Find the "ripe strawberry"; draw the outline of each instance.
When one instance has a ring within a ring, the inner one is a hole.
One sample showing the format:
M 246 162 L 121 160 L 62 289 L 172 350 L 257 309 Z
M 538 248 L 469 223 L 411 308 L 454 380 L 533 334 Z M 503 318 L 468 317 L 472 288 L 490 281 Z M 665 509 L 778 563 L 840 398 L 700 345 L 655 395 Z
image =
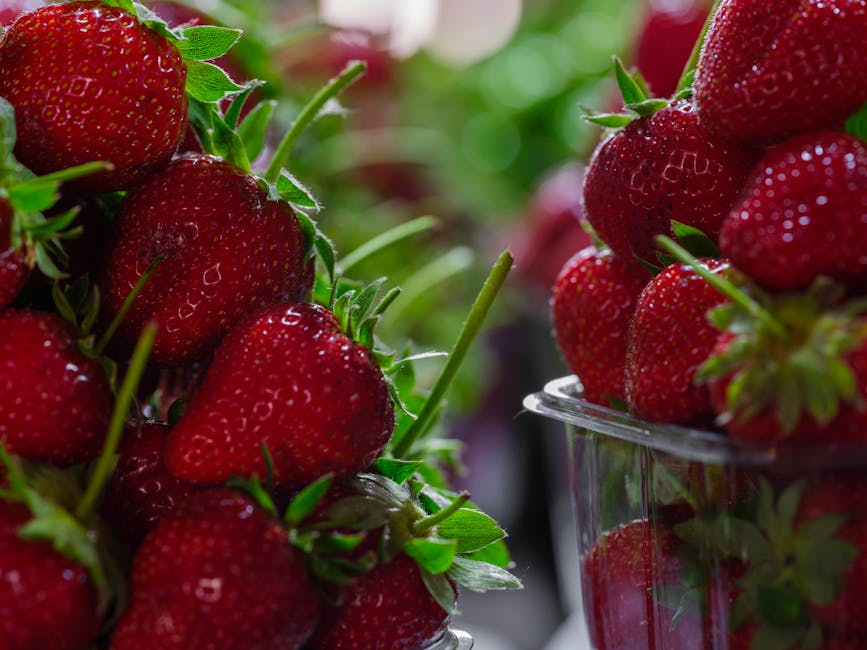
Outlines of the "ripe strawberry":
M 584 199 L 587 218 L 600 238 L 618 255 L 626 259 L 636 256 L 656 264 L 653 236 L 672 233 L 670 222 L 674 219 L 699 229 L 716 241 L 723 218 L 727 215 L 741 188 L 745 177 L 758 157 L 756 153 L 716 138 L 700 123 L 694 104 L 686 101 L 676 101 L 654 114 L 634 121 L 601 143 L 594 153 L 585 178 Z
M 694 379 L 697 368 L 707 360 L 719 336 L 718 329 L 707 320 L 708 311 L 726 300 L 720 293 L 688 266 L 677 263 L 666 268 L 648 284 L 639 297 L 629 331 L 625 372 L 626 397 L 631 413 L 654 420 L 685 424 L 699 422 L 711 412 L 707 388 L 696 384 Z M 720 273 L 729 267 L 725 261 L 709 259 L 703 263 L 711 272 Z
M 20 162 L 38 175 L 98 160 L 111 162 L 115 169 L 75 182 L 80 191 L 99 192 L 129 188 L 167 162 L 176 149 L 185 125 L 187 102 L 185 91 L 186 68 L 176 47 L 165 38 L 144 26 L 136 17 L 119 8 L 90 1 L 50 4 L 23 15 L 4 33 L 0 48 L 0 94 L 15 107 L 17 129 L 28 136 L 19 140 L 14 151 Z
M 4 307 L 13 301 L 27 282 L 31 269 L 26 260 L 26 252 L 22 249 L 15 249 L 11 243 L 11 231 L 14 214 L 11 206 L 5 199 L 0 199 L 0 308 Z
M 867 222 L 856 215 L 867 215 L 867 144 L 854 136 L 829 132 L 821 132 L 793 138 L 769 150 L 746 182 L 743 195 L 723 223 L 720 241 L 722 251 L 735 266 L 766 287 L 774 289 L 806 288 L 821 274 L 860 288 L 867 286 Z
M 695 44 L 707 19 L 708 11 L 708 4 L 700 0 L 687 0 L 679 2 L 650 2 L 634 46 L 634 64 L 647 83 L 654 96 L 659 97 L 669 97 L 673 95 Z
M 234 476 L 265 475 L 261 447 L 265 443 L 274 461 L 276 484 L 302 486 L 331 471 L 338 476 L 351 475 L 369 466 L 385 447 L 394 425 L 393 407 L 385 380 L 369 351 L 344 335 L 332 313 L 317 305 L 302 303 L 271 307 L 245 320 L 230 332 L 216 351 L 214 361 L 169 438 L 166 464 L 176 476 L 198 483 L 217 483 Z
M 19 536 L 19 531 L 31 518 L 31 512 L 22 504 L 0 500 L 0 646 L 5 650 L 83 650 L 96 640 L 101 628 L 101 618 L 97 613 L 98 595 L 84 567 L 57 552 L 48 541 L 26 540 Z
M 132 287 L 151 263 L 159 257 L 163 260 L 136 299 L 116 335 L 120 345 L 132 346 L 146 320 L 154 319 L 162 326 L 152 353 L 152 361 L 162 365 L 182 364 L 210 350 L 241 317 L 275 301 L 300 299 L 308 292 L 304 237 L 298 219 L 286 202 L 271 200 L 255 178 L 212 156 L 192 155 L 177 159 L 128 195 L 123 203 L 111 235 L 107 258 L 102 271 L 103 311 L 107 319 L 117 313 Z
M 112 650 L 187 650 L 194 648 L 205 650 L 257 650 L 267 648 L 294 650 L 302 646 L 314 629 L 320 608 L 317 592 L 300 553 L 290 545 L 286 532 L 279 523 L 240 494 L 219 487 L 196 494 L 158 524 L 145 539 L 133 562 L 131 605 L 116 627 L 111 644 Z
M 66 466 L 85 462 L 98 456 L 106 430 L 113 399 L 106 375 L 97 362 L 84 356 L 78 349 L 74 332 L 66 323 L 52 314 L 8 309 L 0 314 L 0 385 L 2 392 L 0 399 L 0 438 L 4 438 L 8 452 L 27 458 Z
M 717 136 L 747 144 L 768 144 L 794 134 L 836 125 L 858 109 L 867 99 L 867 4 L 862 0 L 779 0 L 775 2 L 760 0 L 731 0 L 722 4 L 710 29 L 699 60 L 695 84 L 695 96 L 703 123 Z
M 312 650 L 354 650 L 362 648 L 373 650 L 414 650 L 443 632 L 448 622 L 448 614 L 436 601 L 427 589 L 416 562 L 408 556 L 402 554 L 360 576 L 351 584 L 341 588 L 339 604 L 325 607 L 318 627 L 308 646 Z
M 602 650 L 669 648 L 702 648 L 703 633 L 700 619 L 688 614 L 672 625 L 672 619 L 676 610 L 667 606 L 667 590 L 682 592 L 683 583 L 680 573 L 686 565 L 676 552 L 681 543 L 671 530 L 660 524 L 641 519 L 623 524 L 606 532 L 582 559 L 582 582 L 587 608 L 590 637 L 594 648 Z
M 553 326 L 558 344 L 570 370 L 579 376 L 583 385 L 585 400 L 608 406 L 612 400 L 625 400 L 624 375 L 628 330 L 638 297 L 651 277 L 641 266 L 624 262 L 609 251 L 588 247 L 573 256 L 563 268 L 553 288 L 551 302 Z
M 171 428 L 168 424 L 157 422 L 143 422 L 131 430 L 127 430 L 118 451 L 118 461 L 114 472 L 106 488 L 101 511 L 105 518 L 116 527 L 126 541 L 136 546 L 160 520 L 175 509 L 195 490 L 194 486 L 179 480 L 169 472 L 164 463 L 164 446 Z

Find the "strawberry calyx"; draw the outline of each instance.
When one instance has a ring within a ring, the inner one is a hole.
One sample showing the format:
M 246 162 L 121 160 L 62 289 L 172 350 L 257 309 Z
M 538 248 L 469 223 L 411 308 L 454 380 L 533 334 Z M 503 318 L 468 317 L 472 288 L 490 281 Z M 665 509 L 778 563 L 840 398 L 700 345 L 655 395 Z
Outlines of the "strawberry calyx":
M 619 129 L 628 125 L 637 119 L 647 117 L 667 107 L 670 103 L 669 99 L 653 98 L 640 72 L 629 73 L 616 55 L 613 59 L 615 75 L 620 93 L 624 103 L 625 111 L 618 113 L 596 113 L 586 107 L 582 107 L 585 113 L 583 119 L 588 122 L 613 129 Z
M 714 556 L 745 563 L 745 573 L 734 584 L 738 594 L 730 613 L 730 628 L 736 630 L 747 624 L 759 624 L 752 642 L 752 648 L 819 648 L 822 644 L 822 629 L 810 611 L 810 605 L 823 605 L 832 602 L 842 590 L 844 573 L 858 555 L 857 547 L 840 539 L 837 534 L 846 522 L 845 516 L 830 514 L 799 523 L 797 517 L 806 482 L 798 481 L 785 488 L 776 499 L 770 482 L 761 478 L 754 501 L 746 505 L 740 513 L 720 513 L 710 517 L 697 518 L 677 525 L 675 530 L 679 537 L 696 548 L 712 548 Z
M 82 229 L 73 226 L 78 209 L 74 208 L 52 217 L 46 217 L 44 213 L 60 199 L 59 189 L 64 182 L 97 172 L 111 169 L 111 164 L 100 162 L 89 163 L 37 177 L 14 158 L 13 151 L 17 138 L 14 109 L 7 100 L 0 98 L 0 200 L 9 206 L 13 214 L 8 235 L 4 232 L 3 239 L 7 236 L 11 250 L 24 250 L 26 263 L 32 268 L 36 266 L 45 276 L 55 279 L 67 276 L 57 265 L 63 266 L 68 261 L 61 245 L 62 240 L 78 237 Z

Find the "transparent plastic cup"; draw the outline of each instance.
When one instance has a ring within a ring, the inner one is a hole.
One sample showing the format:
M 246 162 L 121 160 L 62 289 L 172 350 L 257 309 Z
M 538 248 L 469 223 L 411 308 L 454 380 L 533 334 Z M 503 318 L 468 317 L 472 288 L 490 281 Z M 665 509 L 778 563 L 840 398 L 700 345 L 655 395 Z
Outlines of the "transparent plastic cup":
M 574 582 L 581 592 L 588 636 L 594 650 L 758 650 L 813 647 L 828 650 L 867 649 L 867 590 L 867 468 L 867 444 L 760 444 L 736 440 L 723 433 L 648 422 L 582 400 L 580 382 L 573 376 L 550 381 L 542 391 L 527 396 L 523 405 L 530 411 L 566 424 L 570 458 L 569 486 L 578 536 L 579 574 Z
M 418 650 L 472 650 L 473 646 L 473 639 L 469 634 L 463 631 L 455 629 L 448 629 L 439 637 Z

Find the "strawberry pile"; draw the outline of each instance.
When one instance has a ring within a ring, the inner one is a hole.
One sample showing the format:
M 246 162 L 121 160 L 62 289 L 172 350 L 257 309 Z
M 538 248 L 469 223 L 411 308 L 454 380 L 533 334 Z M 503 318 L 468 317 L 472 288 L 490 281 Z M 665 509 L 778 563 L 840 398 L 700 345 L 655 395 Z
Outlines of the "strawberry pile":
M 867 442 L 867 72 L 867 4 L 862 0 L 720 1 L 714 11 L 672 98 L 652 97 L 643 78 L 614 61 L 625 111 L 587 117 L 610 130 L 589 161 L 583 187 L 585 217 L 598 241 L 567 262 L 552 288 L 552 321 L 562 356 L 584 386 L 583 399 L 645 420 L 707 429 L 745 445 L 816 454 L 835 445 L 853 444 L 853 454 Z M 626 522 L 605 532 L 584 557 L 585 596 L 590 602 L 591 635 L 597 648 L 854 648 L 867 646 L 867 636 L 856 595 L 864 586 L 867 545 L 862 522 L 867 515 L 857 478 L 832 472 L 764 477 L 749 470 L 722 477 L 727 497 L 708 499 L 707 476 L 695 467 L 673 466 L 667 475 L 680 494 L 682 509 L 660 504 L 660 516 Z
M 241 33 L 161 2 L 169 20 L 130 0 L 87 0 L 4 7 L 7 22 L 0 44 L 0 526 L 0 648 L 6 650 L 154 649 L 255 650 L 420 649 L 438 641 L 448 626 L 461 587 L 479 591 L 518 587 L 499 525 L 449 486 L 447 468 L 457 463 L 454 444 L 440 439 L 437 423 L 446 389 L 512 264 L 507 252 L 496 263 L 436 383 L 428 392 L 415 384 L 414 361 L 426 357 L 406 341 L 392 348 L 376 336 L 375 326 L 399 291 L 380 280 L 368 285 L 343 275 L 337 253 L 312 219 L 321 206 L 284 167 L 298 136 L 365 68 L 353 62 L 311 99 L 279 142 L 271 142 L 273 103 L 255 104 L 259 81 L 235 82 L 221 66 Z

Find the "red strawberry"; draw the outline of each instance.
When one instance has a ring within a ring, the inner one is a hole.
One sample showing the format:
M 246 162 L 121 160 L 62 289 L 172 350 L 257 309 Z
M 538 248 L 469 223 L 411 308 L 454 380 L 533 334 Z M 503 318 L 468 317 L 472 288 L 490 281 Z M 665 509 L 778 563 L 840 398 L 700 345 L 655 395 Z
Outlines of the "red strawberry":
M 632 413 L 649 419 L 683 424 L 699 422 L 710 414 L 711 408 L 706 387 L 697 385 L 694 380 L 697 368 L 708 359 L 720 333 L 707 319 L 708 311 L 726 300 L 720 293 L 688 266 L 676 263 L 666 268 L 650 282 L 640 295 L 629 331 L 625 372 L 626 397 Z M 729 267 L 725 261 L 708 259 L 704 263 L 709 270 L 718 273 Z
M 300 299 L 308 292 L 304 237 L 297 217 L 286 202 L 271 200 L 255 178 L 212 156 L 193 155 L 177 159 L 126 197 L 115 224 L 100 285 L 104 293 L 103 311 L 107 319 L 114 315 L 148 265 L 160 256 L 163 260 L 133 304 L 117 333 L 118 342 L 131 347 L 145 322 L 153 318 L 162 326 L 150 358 L 158 364 L 171 365 L 184 363 L 212 349 L 235 323 L 252 311 L 277 301 Z
M 763 144 L 780 140 L 790 135 L 839 124 L 867 100 L 867 4 L 862 0 L 778 0 L 731 0 L 721 5 L 710 30 L 699 61 L 695 85 L 695 94 L 702 121 L 718 136 L 744 143 Z
M 0 648 L 6 650 L 85 650 L 99 636 L 102 620 L 97 613 L 98 599 L 97 591 L 91 583 L 85 568 L 54 550 L 50 541 L 22 540 L 17 531 L 31 519 L 30 511 L 22 504 L 0 500 Z
M 230 332 L 215 353 L 215 359 L 169 438 L 167 450 L 168 469 L 183 479 L 201 483 L 217 483 L 235 475 L 266 474 L 260 445 L 266 444 L 274 461 L 275 479 L 278 484 L 304 486 L 330 471 L 339 476 L 351 475 L 369 466 L 385 447 L 394 425 L 393 408 L 385 379 L 369 351 L 344 335 L 332 313 L 316 304 L 276 305 L 247 319 Z
M 144 537 L 164 516 L 173 511 L 195 490 L 194 486 L 179 480 L 169 472 L 164 463 L 164 447 L 171 427 L 165 423 L 145 422 L 131 430 L 127 430 L 119 448 L 116 468 L 106 488 L 101 512 L 110 523 L 114 524 L 125 540 L 137 545 Z
M 97 160 L 111 162 L 116 169 L 76 181 L 76 187 L 84 191 L 105 191 L 128 188 L 168 161 L 179 143 L 186 122 L 185 67 L 178 51 L 167 39 L 142 25 L 137 18 L 118 8 L 91 1 L 50 4 L 23 15 L 4 33 L 0 48 L 0 94 L 15 107 L 18 132 L 27 135 L 18 141 L 14 151 L 20 162 L 38 175 Z
M 585 400 L 608 406 L 612 399 L 625 400 L 624 373 L 628 330 L 638 297 L 651 276 L 641 266 L 623 262 L 609 251 L 588 247 L 573 256 L 563 268 L 553 288 L 551 301 L 553 326 L 558 344 L 570 370 L 579 376 L 583 385 Z
M 650 116 L 635 120 L 600 144 L 593 156 L 585 178 L 584 197 L 586 216 L 598 235 L 616 254 L 626 259 L 635 256 L 656 263 L 654 236 L 672 233 L 670 222 L 675 220 L 694 226 L 715 241 L 723 219 L 728 213 L 757 157 L 756 153 L 713 137 L 700 122 L 693 103 L 677 101 Z
M 733 264 L 764 286 L 775 289 L 806 288 L 821 274 L 861 288 L 867 286 L 867 221 L 857 215 L 867 215 L 867 144 L 856 137 L 830 132 L 822 132 L 797 137 L 775 147 L 768 152 L 746 182 L 744 194 L 723 223 L 720 242 L 723 253 L 731 259 Z
M 688 0 L 679 2 L 650 2 L 634 47 L 634 63 L 655 97 L 669 97 L 673 95 L 695 44 L 707 19 L 708 11 L 707 3 L 699 1 Z
M 640 519 L 623 524 L 604 533 L 582 560 L 582 582 L 584 598 L 587 608 L 590 637 L 594 648 L 601 650 L 672 648 L 701 648 L 703 635 L 700 619 L 688 614 L 672 625 L 672 618 L 676 610 L 666 605 L 666 590 L 683 591 L 683 584 L 680 574 L 686 563 L 676 554 L 680 543 L 671 530 L 658 523 Z
M 116 628 L 111 645 L 112 650 L 187 650 L 194 648 L 205 650 L 252 650 L 269 649 L 294 650 L 301 647 L 313 631 L 319 612 L 318 594 L 300 553 L 290 544 L 285 530 L 247 498 L 222 488 L 197 493 L 158 524 L 145 539 L 133 563 L 131 604 Z
M 9 452 L 29 459 L 40 460 L 60 465 L 72 465 L 92 460 L 98 456 L 107 427 L 113 399 L 105 373 L 95 361 L 86 357 L 79 351 L 74 333 L 68 325 L 52 314 L 11 310 L 0 313 L 0 435 L 5 441 Z
M 379 565 L 356 579 L 352 584 L 342 587 L 338 606 L 325 606 L 321 621 L 308 647 L 313 650 L 415 650 L 442 633 L 448 623 L 448 615 L 428 591 L 415 561 L 403 553 L 387 562 Z
M 12 207 L 6 200 L 0 199 L 0 308 L 4 307 L 13 301 L 27 282 L 31 269 L 26 260 L 26 252 L 22 249 L 15 250 L 11 244 L 11 231 L 14 215 Z

